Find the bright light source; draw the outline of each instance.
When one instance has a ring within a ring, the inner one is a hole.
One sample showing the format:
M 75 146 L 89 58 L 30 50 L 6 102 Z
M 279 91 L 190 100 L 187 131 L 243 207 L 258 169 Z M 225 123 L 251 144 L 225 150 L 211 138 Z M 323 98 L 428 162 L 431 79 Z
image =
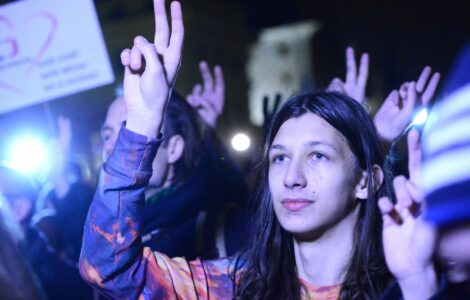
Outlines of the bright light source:
M 251 143 L 250 139 L 247 134 L 241 133 L 237 133 L 239 134 L 234 135 L 231 141 L 231 144 L 233 148 L 237 151 L 245 151 L 249 148 Z
M 16 140 L 16 141 L 11 144 L 9 154 L 9 162 L 11 166 L 21 172 L 29 174 L 34 174 L 38 173 L 41 169 L 47 165 L 48 152 L 46 147 L 42 141 L 36 137 L 26 136 Z
M 425 108 L 424 108 L 418 112 L 415 116 L 411 125 L 421 125 L 425 123 L 427 119 L 428 115 L 427 109 Z

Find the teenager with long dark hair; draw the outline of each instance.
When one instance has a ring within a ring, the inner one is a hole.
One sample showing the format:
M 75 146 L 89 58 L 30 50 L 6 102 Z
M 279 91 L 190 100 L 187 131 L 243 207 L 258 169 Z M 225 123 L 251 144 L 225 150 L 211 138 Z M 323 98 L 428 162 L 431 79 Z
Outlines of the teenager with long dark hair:
M 164 0 L 154 0 L 156 23 L 155 42 L 151 43 L 142 37 L 135 38 L 133 48 L 124 50 L 120 58 L 125 69 L 124 96 L 127 107 L 127 124 L 122 128 L 113 152 L 104 167 L 104 172 L 88 216 L 80 264 L 81 275 L 108 297 L 123 299 L 302 299 L 378 299 L 392 279 L 388 271 L 386 262 L 407 299 L 425 299 L 436 291 L 435 273 L 426 262 L 418 261 L 408 267 L 400 264 L 402 258 L 411 259 L 414 253 L 409 247 L 404 251 L 383 251 L 409 238 L 414 229 L 412 225 L 405 228 L 398 223 L 383 227 L 377 200 L 382 193 L 384 177 L 381 166 L 383 162 L 377 135 L 370 117 L 358 102 L 344 95 L 326 92 L 302 94 L 294 97 L 285 104 L 272 120 L 265 149 L 263 166 L 257 196 L 258 210 L 251 244 L 245 252 L 235 257 L 210 261 L 171 258 L 142 246 L 141 235 L 141 222 L 145 199 L 144 190 L 152 174 L 152 161 L 162 141 L 160 131 L 167 102 L 179 68 L 184 31 L 180 4 L 176 1 L 171 4 L 171 34 L 167 23 Z M 385 213 L 398 218 L 403 211 L 390 210 Z M 399 233 L 382 240 L 382 234 L 393 230 Z

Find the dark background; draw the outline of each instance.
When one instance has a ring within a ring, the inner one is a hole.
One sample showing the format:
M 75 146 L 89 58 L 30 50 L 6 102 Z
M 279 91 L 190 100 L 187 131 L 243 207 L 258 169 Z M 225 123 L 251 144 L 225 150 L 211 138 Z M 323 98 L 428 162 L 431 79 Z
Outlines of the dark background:
M 314 56 L 314 84 L 318 87 L 325 86 L 335 76 L 344 77 L 345 66 L 344 51 L 346 46 L 351 45 L 358 51 L 368 51 L 371 58 L 368 88 L 368 96 L 376 107 L 391 89 L 396 88 L 404 81 L 416 79 L 423 67 L 429 65 L 443 74 L 445 79 L 459 50 L 470 37 L 470 1 L 320 1 L 205 0 L 182 0 L 186 32 L 183 61 L 175 89 L 184 95 L 189 93 L 194 83 L 199 82 L 198 62 L 202 59 L 208 60 L 210 64 L 220 64 L 224 70 L 226 82 L 226 105 L 218 130 L 224 142 L 228 143 L 231 134 L 238 129 L 243 129 L 255 135 L 255 139 L 259 139 L 260 130 L 248 123 L 247 84 L 245 77 L 245 65 L 249 45 L 256 39 L 258 31 L 264 28 L 302 20 L 312 19 L 320 23 L 321 28 L 312 41 Z M 92 154 L 92 136 L 97 140 L 97 133 L 104 119 L 107 107 L 114 98 L 116 87 L 123 77 L 119 58 L 120 50 L 131 45 L 132 39 L 137 33 L 152 39 L 154 30 L 152 0 L 96 0 L 95 2 L 103 33 L 116 77 L 116 83 L 12 112 L 0 116 L 0 149 L 4 150 L 10 138 L 20 131 L 30 129 L 44 135 L 54 135 L 53 121 L 57 115 L 62 114 L 72 119 L 74 155 L 90 160 Z M 250 159 L 250 154 L 242 154 L 237 158 L 244 163 Z M 0 1 L 3 4 L 13 1 Z

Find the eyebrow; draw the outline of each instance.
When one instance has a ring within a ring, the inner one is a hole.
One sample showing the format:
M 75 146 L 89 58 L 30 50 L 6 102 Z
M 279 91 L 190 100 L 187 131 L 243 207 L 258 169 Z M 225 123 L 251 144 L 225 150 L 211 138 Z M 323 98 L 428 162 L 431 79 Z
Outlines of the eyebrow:
M 310 147 L 315 146 L 321 145 L 322 146 L 326 146 L 330 148 L 336 152 L 338 152 L 338 150 L 335 145 L 327 142 L 321 141 L 311 141 L 306 143 L 306 146 Z M 280 150 L 284 150 L 287 148 L 281 144 L 275 144 L 270 147 L 270 151 L 271 149 Z
M 107 125 L 103 125 L 100 130 L 101 132 L 106 131 L 112 131 L 113 129 L 111 126 Z

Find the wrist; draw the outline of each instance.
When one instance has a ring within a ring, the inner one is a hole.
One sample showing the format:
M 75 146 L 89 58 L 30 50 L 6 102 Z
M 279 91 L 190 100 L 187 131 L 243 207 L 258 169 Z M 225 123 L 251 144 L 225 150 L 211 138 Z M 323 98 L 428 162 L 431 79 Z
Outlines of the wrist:
M 405 300 L 424 299 L 429 299 L 438 292 L 439 287 L 437 275 L 434 266 L 430 265 L 420 272 L 416 272 L 397 281 L 399 285 Z
M 126 122 L 126 128 L 131 131 L 149 137 L 156 138 L 158 135 L 161 129 L 163 121 L 163 113 L 159 114 L 154 112 L 150 112 L 138 110 L 128 110 Z

